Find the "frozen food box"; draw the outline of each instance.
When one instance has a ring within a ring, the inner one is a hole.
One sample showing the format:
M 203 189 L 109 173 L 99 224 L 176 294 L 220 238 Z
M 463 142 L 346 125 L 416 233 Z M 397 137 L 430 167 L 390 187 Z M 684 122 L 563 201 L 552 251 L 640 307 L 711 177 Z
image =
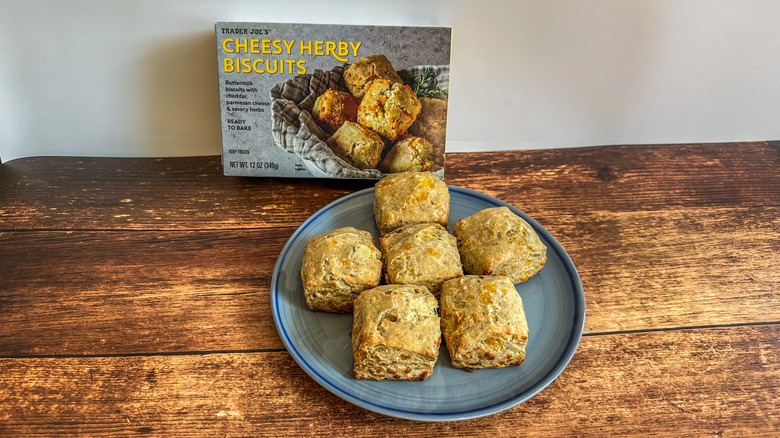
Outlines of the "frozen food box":
M 218 22 L 215 27 L 216 35 L 224 175 L 236 176 L 378 179 L 389 173 L 405 171 L 431 171 L 443 178 L 450 65 L 451 29 L 446 27 L 376 26 L 274 23 Z

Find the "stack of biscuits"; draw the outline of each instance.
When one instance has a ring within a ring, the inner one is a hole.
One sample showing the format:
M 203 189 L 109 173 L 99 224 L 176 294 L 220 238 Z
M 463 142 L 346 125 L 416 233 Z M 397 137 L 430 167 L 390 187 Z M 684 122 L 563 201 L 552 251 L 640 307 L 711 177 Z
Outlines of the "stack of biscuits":
M 546 248 L 529 224 L 506 207 L 488 208 L 460 220 L 450 235 L 447 228 L 450 209 L 449 192 L 444 182 L 431 172 L 403 172 L 388 175 L 376 184 L 373 209 L 380 237 L 378 249 L 367 231 L 350 228 L 341 228 L 310 239 L 305 248 L 301 274 L 307 306 L 312 310 L 353 313 L 352 341 L 355 378 L 381 380 L 425 380 L 433 372 L 443 334 L 453 367 L 469 370 L 519 365 L 525 358 L 528 330 L 522 300 L 513 285 L 528 280 L 542 269 L 546 260 Z
M 412 171 L 435 171 L 443 167 L 447 105 L 445 100 L 429 98 L 418 98 L 410 86 L 404 83 L 385 55 L 372 55 L 358 59 L 343 72 L 344 84 L 348 91 L 329 89 L 317 97 L 312 112 L 313 117 L 320 127 L 331 136 L 325 142 L 335 154 L 356 168 L 362 170 L 378 168 L 385 173 Z

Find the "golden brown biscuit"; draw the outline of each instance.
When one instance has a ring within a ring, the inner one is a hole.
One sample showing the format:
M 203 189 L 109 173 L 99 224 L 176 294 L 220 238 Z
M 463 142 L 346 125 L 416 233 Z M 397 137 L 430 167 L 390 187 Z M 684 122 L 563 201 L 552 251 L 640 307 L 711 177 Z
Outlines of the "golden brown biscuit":
M 357 122 L 357 111 L 360 101 L 349 93 L 332 89 L 328 89 L 326 92 L 317 97 L 312 111 L 312 115 L 319 126 L 329 133 L 333 133 L 342 126 L 345 121 Z
M 362 170 L 376 168 L 380 161 L 381 155 L 385 145 L 380 136 L 369 129 L 357 123 L 346 121 L 342 125 L 326 142 L 334 153 L 355 167 Z
M 448 223 L 450 202 L 449 192 L 446 184 L 431 172 L 403 172 L 388 175 L 376 183 L 375 187 L 374 208 L 374 214 L 378 230 L 383 235 L 404 225 L 422 223 L 437 223 L 446 228 Z
M 381 279 L 382 268 L 381 261 L 381 253 L 375 245 L 372 236 L 369 232 L 349 227 L 345 227 L 326 232 L 308 240 L 304 250 L 301 272 L 306 304 L 310 310 L 343 313 L 352 311 L 354 301 L 360 292 L 378 285 Z
M 376 79 L 369 87 L 358 108 L 357 122 L 371 129 L 390 141 L 394 141 L 403 134 L 414 122 L 421 109 L 420 103 L 414 93 L 409 86 L 383 79 Z
M 524 360 L 528 334 L 528 327 L 521 298 L 508 278 L 501 276 L 478 276 L 469 275 L 444 282 L 441 294 L 441 322 L 443 335 L 454 367 L 469 370 L 484 368 L 494 368 L 518 365 Z
M 403 83 L 403 82 L 387 58 L 383 55 L 370 55 L 357 60 L 346 69 L 343 74 L 344 82 L 348 89 L 355 97 L 362 98 L 373 81 L 377 79 L 386 79 L 392 82 Z
M 432 223 L 405 225 L 379 238 L 386 281 L 392 284 L 411 284 L 424 285 L 438 298 L 442 283 L 446 280 L 462 276 L 463 274 L 456 238 L 445 230 L 440 224 Z
M 381 161 L 379 168 L 383 173 L 392 173 L 414 171 L 435 171 L 441 168 L 435 161 L 434 148 L 432 144 L 422 137 L 408 136 L 404 136 L 396 142 Z
M 390 380 L 424 380 L 431 375 L 436 362 L 441 341 L 440 320 L 438 316 L 438 301 L 424 286 L 410 285 L 386 285 L 363 291 L 355 301 L 352 336 L 354 366 L 352 375 L 357 379 Z
M 421 105 L 421 112 L 417 117 L 415 123 L 408 129 L 408 133 L 415 136 L 422 137 L 429 141 L 433 146 L 434 161 L 443 168 L 446 139 L 446 131 L 448 104 L 445 100 L 430 98 L 424 98 L 417 97 Z
M 546 262 L 546 247 L 529 224 L 506 207 L 496 207 L 482 210 L 466 218 L 461 219 L 455 226 L 453 233 L 457 239 L 465 272 L 470 274 L 503 275 L 508 277 L 516 284 L 527 280 L 540 271 Z

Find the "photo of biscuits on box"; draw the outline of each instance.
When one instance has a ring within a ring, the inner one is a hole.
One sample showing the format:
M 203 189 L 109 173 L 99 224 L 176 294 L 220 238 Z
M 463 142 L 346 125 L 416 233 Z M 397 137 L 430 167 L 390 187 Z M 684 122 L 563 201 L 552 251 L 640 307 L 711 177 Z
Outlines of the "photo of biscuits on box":
M 346 121 L 357 122 L 357 113 L 360 100 L 349 93 L 332 89 L 328 89 L 325 93 L 319 95 L 316 100 L 312 111 L 312 115 L 322 129 L 328 132 L 332 133 L 338 130 Z
M 364 126 L 352 121 L 345 121 L 326 142 L 334 153 L 358 169 L 369 169 L 376 168 L 380 162 L 382 152 L 384 148 L 384 143 L 379 135 L 375 132 Z
M 358 98 L 362 99 L 373 82 L 377 79 L 384 79 L 394 83 L 404 83 L 385 55 L 370 55 L 357 60 L 346 69 L 343 74 L 345 84 L 351 94 Z
M 357 59 L 353 63 L 336 66 L 329 71 L 316 70 L 311 74 L 302 75 L 275 86 L 271 91 L 273 102 L 273 136 L 277 146 L 298 155 L 315 176 L 332 177 L 380 179 L 389 173 L 427 171 L 436 172 L 443 178 L 446 137 L 449 66 L 414 66 L 397 70 L 384 54 L 373 54 Z
M 437 171 L 443 167 L 443 148 L 438 156 L 436 150 L 432 144 L 424 138 L 407 135 L 397 141 L 387 152 L 379 165 L 379 169 L 386 173 L 410 172 Z

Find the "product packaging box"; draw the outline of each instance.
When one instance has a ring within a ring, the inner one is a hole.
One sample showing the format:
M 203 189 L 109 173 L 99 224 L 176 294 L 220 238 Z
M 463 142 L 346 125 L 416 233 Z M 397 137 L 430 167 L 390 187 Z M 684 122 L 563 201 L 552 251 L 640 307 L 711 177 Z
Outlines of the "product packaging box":
M 443 27 L 416 27 L 220 22 L 216 24 L 216 35 L 223 152 L 224 175 L 254 176 L 379 179 L 389 173 L 404 171 L 433 171 L 443 178 L 450 63 L 451 29 Z

